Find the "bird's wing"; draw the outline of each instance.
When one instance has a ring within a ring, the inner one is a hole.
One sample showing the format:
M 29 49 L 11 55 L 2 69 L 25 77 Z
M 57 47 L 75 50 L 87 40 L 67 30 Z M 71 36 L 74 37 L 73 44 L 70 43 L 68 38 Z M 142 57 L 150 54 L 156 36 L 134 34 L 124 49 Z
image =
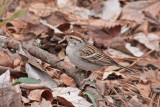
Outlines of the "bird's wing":
M 107 65 L 113 65 L 114 64 L 114 60 L 104 53 L 99 50 L 95 47 L 89 44 L 88 43 L 85 47 L 80 50 L 81 58 L 87 62 L 100 65 L 104 66 Z
M 102 52 L 95 47 L 89 44 L 87 45 L 83 48 L 82 47 L 80 51 L 81 57 L 82 59 L 87 62 L 103 66 L 106 66 L 115 65 L 119 67 L 128 71 L 134 72 L 135 74 L 135 71 L 127 67 L 125 67 L 119 64 L 106 54 Z

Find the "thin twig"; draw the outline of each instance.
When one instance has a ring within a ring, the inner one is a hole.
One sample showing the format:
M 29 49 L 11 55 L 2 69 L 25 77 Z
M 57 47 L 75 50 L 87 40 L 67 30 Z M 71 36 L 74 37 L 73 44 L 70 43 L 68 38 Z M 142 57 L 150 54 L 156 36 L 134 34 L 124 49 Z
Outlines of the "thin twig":
M 44 25 L 54 30 L 55 33 L 64 33 L 55 27 L 47 23 L 46 20 L 42 20 L 41 18 L 40 22 Z
M 128 105 L 124 99 L 123 99 L 121 95 L 119 95 L 119 93 L 110 85 L 109 87 L 117 94 L 122 101 L 126 106 L 127 107 L 128 107 Z
M 153 107 L 153 103 L 156 95 L 156 93 L 153 93 L 150 103 L 149 107 Z

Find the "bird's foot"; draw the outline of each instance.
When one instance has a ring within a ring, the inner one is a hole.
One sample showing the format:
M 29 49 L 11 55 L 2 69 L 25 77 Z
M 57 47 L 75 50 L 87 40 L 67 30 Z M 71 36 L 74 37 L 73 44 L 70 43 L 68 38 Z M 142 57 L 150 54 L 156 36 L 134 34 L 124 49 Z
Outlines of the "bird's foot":
M 79 69 L 76 65 L 75 70 L 76 68 L 75 72 L 77 73 L 83 70 L 81 69 Z
M 84 79 L 83 80 L 81 83 L 82 84 L 86 83 L 88 81 L 92 81 L 96 80 L 98 76 L 96 72 L 93 72 L 88 78 Z

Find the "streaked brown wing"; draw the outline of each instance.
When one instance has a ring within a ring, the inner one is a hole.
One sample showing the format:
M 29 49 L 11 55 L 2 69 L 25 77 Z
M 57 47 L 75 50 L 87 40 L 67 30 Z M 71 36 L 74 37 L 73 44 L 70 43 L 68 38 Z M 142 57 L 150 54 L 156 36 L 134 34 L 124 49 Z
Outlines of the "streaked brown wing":
M 87 45 L 82 49 L 81 50 L 81 58 L 86 61 L 94 64 L 103 65 L 101 66 L 109 65 L 113 65 L 114 61 L 114 59 L 113 61 L 110 57 L 103 53 L 95 47 L 89 44 Z

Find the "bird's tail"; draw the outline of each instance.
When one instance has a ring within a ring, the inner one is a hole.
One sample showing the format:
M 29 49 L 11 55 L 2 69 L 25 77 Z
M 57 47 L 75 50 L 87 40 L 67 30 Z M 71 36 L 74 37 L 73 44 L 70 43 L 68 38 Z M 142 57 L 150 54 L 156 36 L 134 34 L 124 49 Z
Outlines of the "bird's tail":
M 135 71 L 130 68 L 123 66 L 117 63 L 115 63 L 115 65 L 121 68 L 126 70 L 127 71 L 136 73 L 135 72 Z

